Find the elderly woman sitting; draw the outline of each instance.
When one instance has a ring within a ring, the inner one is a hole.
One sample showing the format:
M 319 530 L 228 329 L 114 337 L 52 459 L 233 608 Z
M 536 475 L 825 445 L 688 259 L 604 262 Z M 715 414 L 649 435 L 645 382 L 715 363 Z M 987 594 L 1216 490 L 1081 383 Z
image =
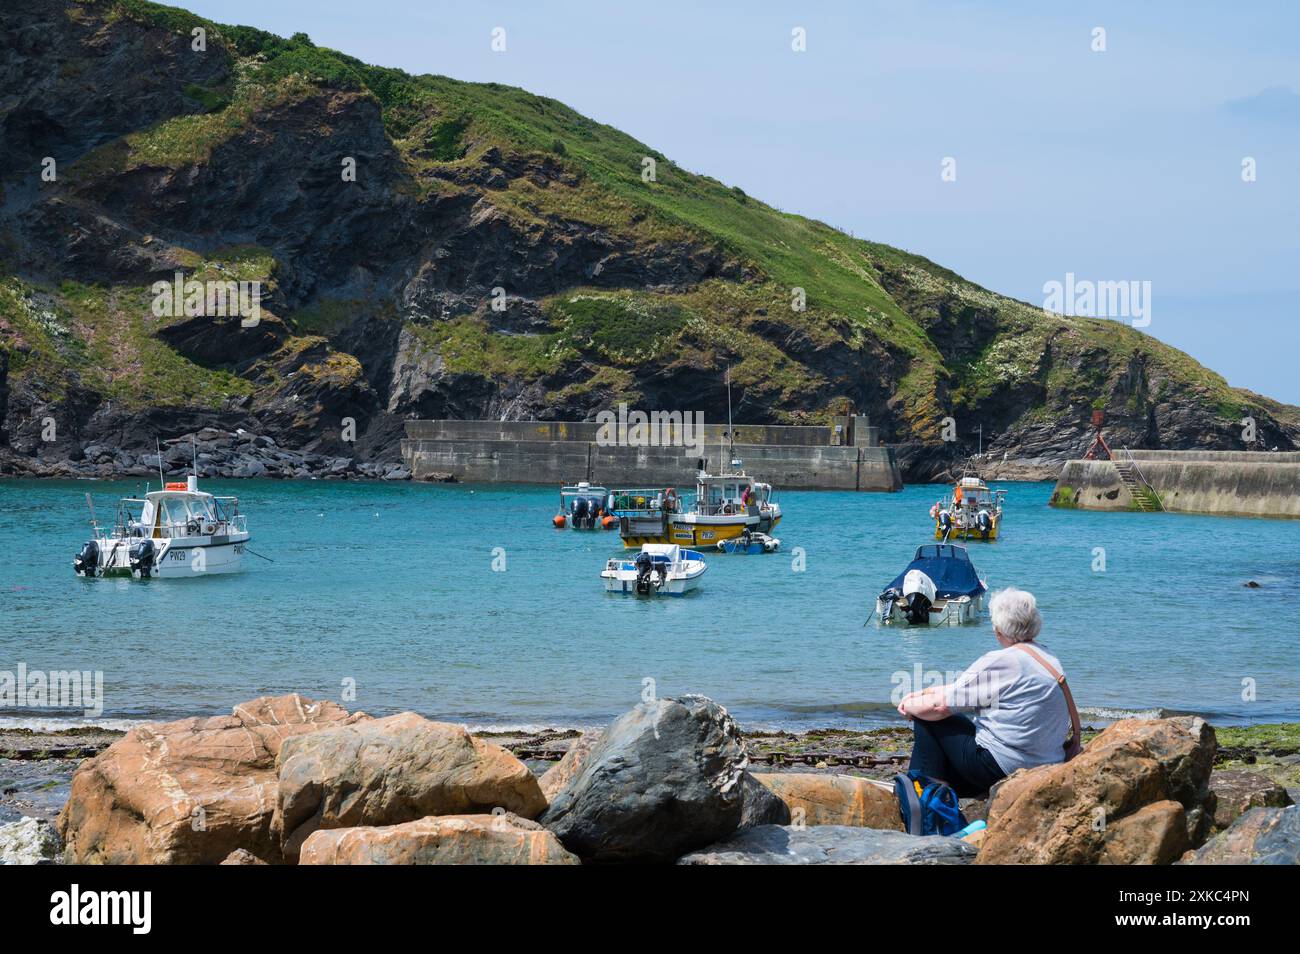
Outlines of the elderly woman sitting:
M 1066 734 L 1072 729 L 1071 753 L 1078 749 L 1078 719 L 1057 658 L 1035 642 L 1043 622 L 1032 593 L 1010 588 L 995 593 L 988 603 L 994 631 L 1001 648 L 981 656 L 952 684 L 915 691 L 902 698 L 897 710 L 914 723 L 914 741 L 910 767 L 934 779 L 946 781 L 961 797 L 981 796 L 994 783 L 1018 769 L 1066 760 Z M 975 713 L 974 721 L 960 714 L 961 710 Z

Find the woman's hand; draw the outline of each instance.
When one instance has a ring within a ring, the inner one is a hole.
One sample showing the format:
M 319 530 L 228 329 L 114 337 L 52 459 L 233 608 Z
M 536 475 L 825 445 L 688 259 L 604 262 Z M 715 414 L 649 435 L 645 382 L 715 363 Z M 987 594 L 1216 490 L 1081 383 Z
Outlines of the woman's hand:
M 936 721 L 946 717 L 951 713 L 945 701 L 947 686 L 938 686 L 912 692 L 904 697 L 899 706 L 899 712 L 909 719 L 918 718 L 928 721 Z

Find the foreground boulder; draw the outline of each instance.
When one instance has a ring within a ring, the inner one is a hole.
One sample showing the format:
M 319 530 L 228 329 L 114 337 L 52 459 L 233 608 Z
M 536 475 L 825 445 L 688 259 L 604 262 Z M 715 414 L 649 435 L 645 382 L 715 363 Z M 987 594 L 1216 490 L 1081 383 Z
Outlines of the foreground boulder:
M 1236 820 L 1230 827 L 1183 860 L 1183 864 L 1204 865 L 1300 865 L 1300 805 L 1283 808 L 1252 808 Z
M 220 865 L 241 866 L 263 866 L 267 864 L 245 849 L 236 849 L 221 862 Z
M 590 862 L 666 862 L 690 850 L 714 842 L 735 830 L 741 818 L 744 799 L 742 777 L 748 761 L 738 727 L 724 708 L 701 696 L 683 696 L 680 700 L 663 699 L 639 705 L 609 726 L 565 788 L 558 793 L 540 820 L 568 849 Z
M 318 830 L 305 840 L 301 851 L 300 864 L 309 865 L 504 865 L 576 865 L 581 863 L 577 856 L 567 852 L 553 834 L 538 824 L 510 813 L 428 817 L 392 826 Z
M 403 823 L 433 815 L 471 814 L 501 809 L 531 819 L 547 807 L 536 777 L 519 759 L 502 747 L 473 737 L 463 726 L 431 721 L 411 712 L 328 729 L 287 741 L 280 750 L 278 791 L 272 827 L 286 860 L 294 860 L 303 841 L 316 830 Z
M 1292 799 L 1284 787 L 1261 773 L 1237 769 L 1215 771 L 1210 780 L 1210 788 L 1216 799 L 1214 822 L 1216 828 L 1226 829 L 1239 817 L 1251 808 L 1260 807 L 1285 807 L 1292 804 Z
M 809 773 L 754 773 L 753 777 L 787 805 L 793 821 L 809 825 L 841 825 L 903 831 L 897 798 L 891 789 L 885 789 L 869 780 L 853 776 Z
M 1208 786 L 1216 745 L 1213 729 L 1198 716 L 1155 720 L 1123 720 L 1103 731 L 1071 762 L 1018 771 L 992 789 L 987 829 L 979 855 L 979 864 L 1167 864 L 1203 841 L 1212 821 L 1214 798 Z
M 603 731 L 591 731 L 583 733 L 573 741 L 563 757 L 543 774 L 539 783 L 543 794 L 549 803 L 564 788 L 578 771 L 595 745 L 603 735 Z
M 271 862 L 280 861 L 279 841 L 271 836 L 271 824 L 277 789 L 276 758 L 285 741 L 329 727 L 368 720 L 364 713 L 351 714 L 333 702 L 316 702 L 295 694 L 281 697 L 264 697 L 236 706 L 231 715 L 138 726 L 93 759 L 82 762 L 73 777 L 68 801 L 57 823 L 68 862 L 123 864 L 217 864 L 239 847 Z
M 677 861 L 684 865 L 883 865 L 904 864 L 927 865 L 972 863 L 978 853 L 975 848 L 958 838 L 935 836 L 916 837 L 902 832 L 848 826 L 828 825 L 804 827 L 767 825 L 743 830 L 724 841 L 685 855 Z

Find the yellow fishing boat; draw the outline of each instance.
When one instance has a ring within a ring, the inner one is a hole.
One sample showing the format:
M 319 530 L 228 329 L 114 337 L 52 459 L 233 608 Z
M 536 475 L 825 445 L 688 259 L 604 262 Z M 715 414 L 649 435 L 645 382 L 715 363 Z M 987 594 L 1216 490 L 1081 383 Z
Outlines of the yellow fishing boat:
M 935 521 L 935 539 L 946 542 L 953 539 L 992 541 L 998 539 L 1002 523 L 1005 490 L 991 490 L 979 476 L 962 475 L 951 492 L 931 507 L 930 514 Z
M 611 511 L 618 520 L 620 535 L 626 547 L 638 548 L 645 544 L 669 543 L 689 547 L 714 547 L 718 542 L 737 538 L 745 531 L 769 533 L 781 520 L 781 507 L 774 499 L 771 485 L 753 480 L 742 471 L 713 475 L 701 470 L 697 476 L 695 493 L 679 494 L 674 487 L 657 490 L 614 490 L 611 495 Z

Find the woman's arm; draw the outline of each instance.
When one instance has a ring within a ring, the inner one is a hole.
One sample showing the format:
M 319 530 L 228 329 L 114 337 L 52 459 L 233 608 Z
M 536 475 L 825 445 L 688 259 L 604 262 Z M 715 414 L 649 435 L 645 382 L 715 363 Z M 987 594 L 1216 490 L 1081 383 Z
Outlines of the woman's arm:
M 947 717 L 951 712 L 945 701 L 947 697 L 947 686 L 936 686 L 909 693 L 899 704 L 898 711 L 907 718 L 919 718 L 926 721 L 936 721 Z

